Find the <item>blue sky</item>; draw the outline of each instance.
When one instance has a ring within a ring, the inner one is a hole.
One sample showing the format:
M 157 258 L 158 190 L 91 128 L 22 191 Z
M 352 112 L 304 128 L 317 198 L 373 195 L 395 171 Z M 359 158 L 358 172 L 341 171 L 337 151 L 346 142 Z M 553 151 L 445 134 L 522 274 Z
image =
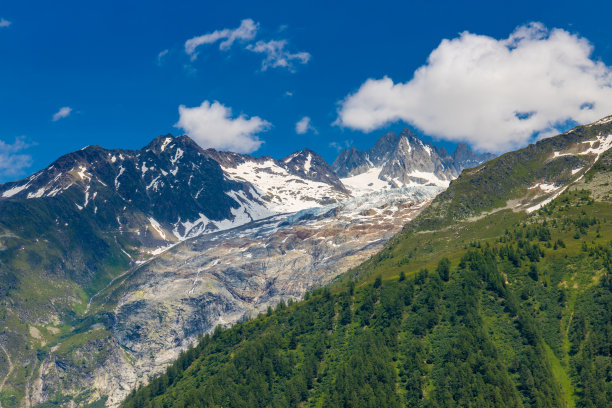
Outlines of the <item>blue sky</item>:
M 534 134 L 549 135 L 568 126 L 611 114 L 612 12 L 609 2 L 532 1 L 494 2 L 489 1 L 333 2 L 301 2 L 109 1 L 103 2 L 6 0 L 0 6 L 0 182 L 19 178 L 48 165 L 61 155 L 94 143 L 109 148 L 138 149 L 160 134 L 189 132 L 201 144 L 281 158 L 307 146 L 332 162 L 339 146 L 370 147 L 383 132 L 409 125 L 451 151 L 459 140 L 482 150 L 502 151 L 532 142 Z M 185 43 L 194 37 L 204 40 L 190 55 Z M 296 133 L 296 122 L 310 117 L 310 126 L 302 126 L 303 134 Z M 252 23 L 251 31 L 236 32 L 245 19 Z M 553 63 L 553 79 L 541 77 L 549 71 Z M 512 84 L 523 79 L 525 90 Z

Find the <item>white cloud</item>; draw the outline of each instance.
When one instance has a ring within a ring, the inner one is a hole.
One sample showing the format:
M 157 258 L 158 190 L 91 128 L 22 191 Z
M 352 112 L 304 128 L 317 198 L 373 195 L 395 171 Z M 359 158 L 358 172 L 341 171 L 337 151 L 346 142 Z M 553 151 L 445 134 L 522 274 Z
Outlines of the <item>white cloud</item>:
M 548 30 L 538 22 L 517 28 L 507 39 L 497 40 L 491 37 L 463 32 L 458 38 L 443 41 L 430 55 L 426 64 L 417 70 L 411 80 L 405 83 L 394 83 L 391 78 L 368 79 L 357 92 L 346 97 L 340 104 L 335 124 L 364 131 L 371 131 L 391 122 L 402 120 L 411 123 L 427 133 L 447 140 L 468 142 L 477 149 L 499 152 L 524 145 L 532 140 L 534 132 L 550 135 L 556 128 L 569 121 L 587 123 L 612 113 L 612 68 L 591 58 L 592 47 L 587 40 L 561 29 Z
M 164 58 L 169 52 L 169 50 L 167 49 L 164 50 L 158 53 L 157 58 L 157 64 L 160 65 L 162 64 Z
M 4 28 L 9 27 L 12 23 L 12 22 L 7 20 L 3 18 L 0 18 L 0 28 Z
M 199 107 L 189 108 L 183 105 L 179 105 L 179 120 L 174 126 L 182 129 L 203 148 L 212 148 L 243 153 L 249 153 L 258 149 L 263 142 L 255 134 L 267 130 L 272 124 L 256 116 L 247 118 L 244 114 L 232 119 L 232 110 L 216 101 L 212 103 L 204 101 Z
M 68 107 L 63 107 L 59 109 L 59 111 L 54 114 L 52 119 L 54 122 L 67 117 L 71 114 L 72 110 L 72 108 Z
M 250 40 L 254 38 L 260 25 L 251 19 L 244 19 L 238 28 L 234 29 L 227 29 L 217 30 L 213 32 L 192 38 L 185 42 L 185 52 L 190 55 L 192 61 L 196 59 L 199 54 L 195 51 L 200 45 L 211 44 L 223 39 L 219 46 L 219 50 L 226 50 L 230 48 L 236 40 Z
M 317 130 L 312 126 L 310 117 L 305 116 L 297 122 L 295 128 L 296 133 L 300 134 L 304 134 L 310 131 L 317 133 Z
M 285 49 L 287 42 L 286 40 L 273 40 L 266 42 L 262 41 L 258 41 L 255 45 L 251 44 L 247 45 L 247 49 L 256 53 L 262 53 L 266 55 L 266 57 L 262 62 L 262 71 L 272 68 L 282 67 L 294 71 L 294 62 L 305 64 L 308 62 L 311 56 L 308 52 L 303 52 L 291 53 Z
M 28 148 L 31 144 L 26 143 L 23 137 L 16 139 L 14 143 L 10 144 L 0 140 L 0 179 L 8 177 L 13 177 L 22 174 L 23 170 L 31 166 L 32 162 L 32 156 L 25 154 L 21 154 L 20 152 Z

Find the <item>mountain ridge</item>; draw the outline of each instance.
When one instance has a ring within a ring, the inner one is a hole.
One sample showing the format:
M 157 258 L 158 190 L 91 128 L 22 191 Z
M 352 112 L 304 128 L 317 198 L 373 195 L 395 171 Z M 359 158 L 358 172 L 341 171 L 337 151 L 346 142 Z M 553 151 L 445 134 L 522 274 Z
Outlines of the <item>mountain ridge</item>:
M 411 130 L 404 128 L 398 136 L 392 132 L 384 133 L 371 148 L 365 151 L 360 151 L 353 147 L 343 150 L 332 164 L 332 168 L 351 189 L 355 193 L 366 191 L 382 188 L 395 188 L 418 184 L 447 186 L 449 182 L 457 177 L 464 168 L 479 164 L 493 155 L 487 154 L 480 155 L 471 151 L 464 145 L 459 145 L 453 156 L 449 156 L 445 149 L 424 142 L 415 135 Z

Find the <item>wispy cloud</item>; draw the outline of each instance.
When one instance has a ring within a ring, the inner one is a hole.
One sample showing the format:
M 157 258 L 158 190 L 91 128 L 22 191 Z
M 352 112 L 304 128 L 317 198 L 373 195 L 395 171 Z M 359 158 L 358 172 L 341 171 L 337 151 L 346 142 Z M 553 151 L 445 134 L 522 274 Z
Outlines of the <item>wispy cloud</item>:
M 7 20 L 3 18 L 0 18 L 0 28 L 4 28 L 9 27 L 12 23 L 12 22 Z
M 297 122 L 295 128 L 296 133 L 299 134 L 305 134 L 309 131 L 311 131 L 314 133 L 318 133 L 316 129 L 312 124 L 310 118 L 306 116 L 305 116 Z
M 72 110 L 72 108 L 68 107 L 64 107 L 60 108 L 58 112 L 57 112 L 53 115 L 52 119 L 54 122 L 67 117 L 71 114 Z
M 391 78 L 368 79 L 358 90 L 340 102 L 336 124 L 358 130 L 371 131 L 392 122 L 401 120 L 411 123 L 427 133 L 447 140 L 467 142 L 478 149 L 499 152 L 524 145 L 531 141 L 535 132 L 547 135 L 555 132 L 555 128 L 569 121 L 587 123 L 610 114 L 612 110 L 612 68 L 591 57 L 592 45 L 584 38 L 561 29 L 548 30 L 541 23 L 533 23 L 518 27 L 508 38 L 498 40 L 487 36 L 464 32 L 457 38 L 443 41 L 429 56 L 427 63 L 417 70 L 410 81 L 396 84 Z
M 232 118 L 232 109 L 216 101 L 212 102 L 205 101 L 199 106 L 190 108 L 183 105 L 179 105 L 179 121 L 175 124 L 176 128 L 181 128 L 203 148 L 212 148 L 235 151 L 241 153 L 250 153 L 258 149 L 263 142 L 258 138 L 257 134 L 268 129 L 272 124 L 256 116 L 249 117 L 242 115 Z
M 329 143 L 329 146 L 334 149 L 339 153 L 341 151 L 345 149 L 347 149 L 353 145 L 353 141 L 351 140 L 344 140 L 343 142 L 339 142 L 333 141 Z
M 8 178 L 18 176 L 23 174 L 24 170 L 32 165 L 32 157 L 28 154 L 20 153 L 32 145 L 27 143 L 24 137 L 15 138 L 15 142 L 11 144 L 0 140 L 0 182 Z
M 158 65 L 162 65 L 163 60 L 165 56 L 169 53 L 169 50 L 167 49 L 164 50 L 158 53 L 157 58 L 157 63 Z
M 219 30 L 189 39 L 185 43 L 185 52 L 190 55 L 192 61 L 196 59 L 198 55 L 197 48 L 202 45 L 208 44 L 212 44 L 218 41 L 222 40 L 219 45 L 219 50 L 226 50 L 230 48 L 236 40 L 242 40 L 246 41 L 251 40 L 256 36 L 259 26 L 259 24 L 250 19 L 244 19 L 238 28 L 234 29 L 225 29 Z
M 308 52 L 300 52 L 292 53 L 285 49 L 287 42 L 286 40 L 271 40 L 267 42 L 263 41 L 259 41 L 255 44 L 248 44 L 247 49 L 256 53 L 261 53 L 266 56 L 262 63 L 262 71 L 265 71 L 269 68 L 277 68 L 279 67 L 286 68 L 293 72 L 294 70 L 294 63 L 306 64 L 310 60 L 311 56 Z

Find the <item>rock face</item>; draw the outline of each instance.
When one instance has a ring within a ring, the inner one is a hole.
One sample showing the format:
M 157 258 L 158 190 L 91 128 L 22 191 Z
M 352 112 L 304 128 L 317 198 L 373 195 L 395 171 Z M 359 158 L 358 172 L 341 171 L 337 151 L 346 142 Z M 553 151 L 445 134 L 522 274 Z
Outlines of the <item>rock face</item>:
M 405 129 L 397 136 L 391 132 L 383 135 L 372 148 L 364 152 L 353 148 L 342 151 L 332 165 L 332 169 L 341 177 L 341 181 L 349 188 L 354 195 L 386 188 L 394 188 L 418 185 L 434 185 L 446 187 L 452 179 L 456 178 L 464 168 L 479 164 L 489 159 L 493 155 L 478 155 L 472 152 L 464 145 L 459 145 L 451 158 L 443 148 L 438 148 L 421 140 L 410 130 Z

